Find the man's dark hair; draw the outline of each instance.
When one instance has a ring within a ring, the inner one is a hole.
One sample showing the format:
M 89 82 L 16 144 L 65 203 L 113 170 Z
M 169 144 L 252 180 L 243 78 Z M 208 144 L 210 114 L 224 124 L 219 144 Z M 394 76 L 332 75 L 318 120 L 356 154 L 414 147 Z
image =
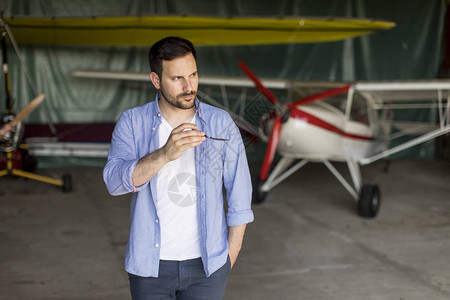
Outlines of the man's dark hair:
M 149 55 L 149 62 L 151 71 L 154 72 L 161 78 L 162 70 L 162 61 L 164 60 L 169 61 L 189 54 L 190 53 L 192 54 L 195 60 L 197 60 L 196 51 L 193 45 L 189 40 L 179 37 L 174 37 L 170 36 L 172 37 L 167 37 L 157 42 L 150 48 Z

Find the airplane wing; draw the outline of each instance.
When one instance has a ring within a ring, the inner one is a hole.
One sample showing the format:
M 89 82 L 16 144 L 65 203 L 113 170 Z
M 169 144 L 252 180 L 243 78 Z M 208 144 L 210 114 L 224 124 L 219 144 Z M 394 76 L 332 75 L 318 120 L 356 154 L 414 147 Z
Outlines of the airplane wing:
M 441 97 L 447 98 L 450 88 L 450 80 L 439 80 L 434 80 L 399 81 L 385 82 L 359 82 L 355 84 L 355 89 L 362 92 L 368 92 L 375 94 L 385 102 L 389 101 L 393 101 L 397 102 L 411 100 L 433 100 L 438 98 L 440 93 L 442 93 Z
M 390 136 L 390 141 L 394 140 L 407 135 L 414 135 L 415 137 L 406 142 L 402 143 L 372 156 L 360 159 L 359 162 L 364 165 L 389 156 L 396 153 L 441 136 L 450 132 L 450 81 L 446 80 L 420 80 L 416 81 L 381 82 L 357 83 L 354 86 L 355 91 L 369 93 L 381 101 L 373 103 L 373 108 L 377 110 L 389 110 L 394 112 L 394 116 L 405 110 L 427 111 L 431 115 L 436 114 L 436 118 L 430 122 L 408 120 L 394 119 L 392 125 L 395 130 Z
M 17 42 L 21 44 L 85 45 L 126 46 L 148 46 L 162 38 L 175 33 L 190 40 L 197 46 L 224 45 L 251 45 L 322 42 L 342 40 L 367 34 L 380 30 L 385 30 L 394 27 L 395 23 L 369 19 L 330 18 L 256 18 L 230 17 L 226 18 L 189 16 L 138 16 L 116 17 L 68 17 L 44 18 L 13 16 L 5 19 L 5 23 L 9 26 Z

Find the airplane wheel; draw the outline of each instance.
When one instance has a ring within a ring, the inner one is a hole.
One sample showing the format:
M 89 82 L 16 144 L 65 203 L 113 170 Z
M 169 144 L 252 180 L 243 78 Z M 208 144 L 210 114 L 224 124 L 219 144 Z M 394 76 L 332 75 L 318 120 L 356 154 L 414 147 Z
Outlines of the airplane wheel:
M 70 174 L 64 174 L 63 177 L 63 187 L 62 185 L 63 192 L 65 192 L 67 193 L 72 191 L 72 178 Z
M 264 181 L 260 180 L 257 176 L 255 180 L 254 178 L 253 188 L 252 201 L 253 204 L 261 204 L 265 199 L 268 193 L 261 190 L 261 188 L 264 183 Z
M 361 190 L 360 197 L 358 203 L 358 212 L 361 217 L 368 218 L 374 218 L 377 214 L 379 210 L 381 203 L 381 196 L 379 188 L 377 185 L 363 185 Z

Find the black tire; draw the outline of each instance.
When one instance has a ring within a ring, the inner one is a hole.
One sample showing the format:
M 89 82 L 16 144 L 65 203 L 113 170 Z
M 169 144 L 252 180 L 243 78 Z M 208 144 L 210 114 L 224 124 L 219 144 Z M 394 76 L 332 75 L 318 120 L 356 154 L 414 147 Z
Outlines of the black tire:
M 358 203 L 358 212 L 361 217 L 366 218 L 374 218 L 378 213 L 381 203 L 381 194 L 378 185 L 363 185 L 361 190 L 360 197 Z
M 255 204 L 260 204 L 264 202 L 267 196 L 268 192 L 265 192 L 261 190 L 261 188 L 264 183 L 259 177 L 260 176 L 255 176 L 253 179 L 253 184 L 252 203 Z
M 72 178 L 70 174 L 64 174 L 63 177 L 63 184 L 62 188 L 63 192 L 67 193 L 72 191 Z

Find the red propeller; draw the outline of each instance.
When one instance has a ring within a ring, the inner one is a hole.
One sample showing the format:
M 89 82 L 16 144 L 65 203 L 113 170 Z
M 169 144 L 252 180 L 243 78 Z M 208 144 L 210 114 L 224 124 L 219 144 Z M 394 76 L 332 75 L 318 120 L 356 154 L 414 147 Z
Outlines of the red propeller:
M 283 123 L 288 119 L 284 117 L 290 115 L 285 113 L 280 116 L 280 108 L 275 113 L 277 114 L 271 131 L 261 171 L 259 177 L 262 181 L 266 180 L 269 173 L 270 167 L 274 157 L 281 133 Z M 286 106 L 287 110 L 292 113 L 299 112 L 296 106 L 304 105 L 329 97 L 345 92 L 350 88 L 350 85 L 335 88 L 300 99 Z M 277 106 L 280 106 L 279 102 L 271 91 L 265 87 L 252 71 L 240 60 L 239 66 L 255 84 L 258 90 L 272 102 Z M 281 109 L 281 111 L 287 111 L 282 109 Z
M 271 131 L 270 136 L 263 163 L 261 171 L 259 176 L 262 181 L 266 180 L 275 154 L 281 132 L 282 128 L 282 123 L 281 116 L 277 115 Z M 240 67 L 255 84 L 258 90 L 265 96 L 274 104 L 278 104 L 278 101 L 271 91 L 265 87 L 262 83 L 250 69 L 240 60 L 239 65 Z
M 282 128 L 282 125 L 281 116 L 277 115 L 273 125 L 265 155 L 262 167 L 260 172 L 260 176 L 259 176 L 262 181 L 265 181 L 268 175 L 270 168 L 272 162 L 274 157 L 279 140 Z
M 262 83 L 250 69 L 241 61 L 240 60 L 239 65 L 240 67 L 255 84 L 258 90 L 260 90 L 262 94 L 268 98 L 271 102 L 275 104 L 279 102 L 278 101 L 271 91 L 265 87 Z

